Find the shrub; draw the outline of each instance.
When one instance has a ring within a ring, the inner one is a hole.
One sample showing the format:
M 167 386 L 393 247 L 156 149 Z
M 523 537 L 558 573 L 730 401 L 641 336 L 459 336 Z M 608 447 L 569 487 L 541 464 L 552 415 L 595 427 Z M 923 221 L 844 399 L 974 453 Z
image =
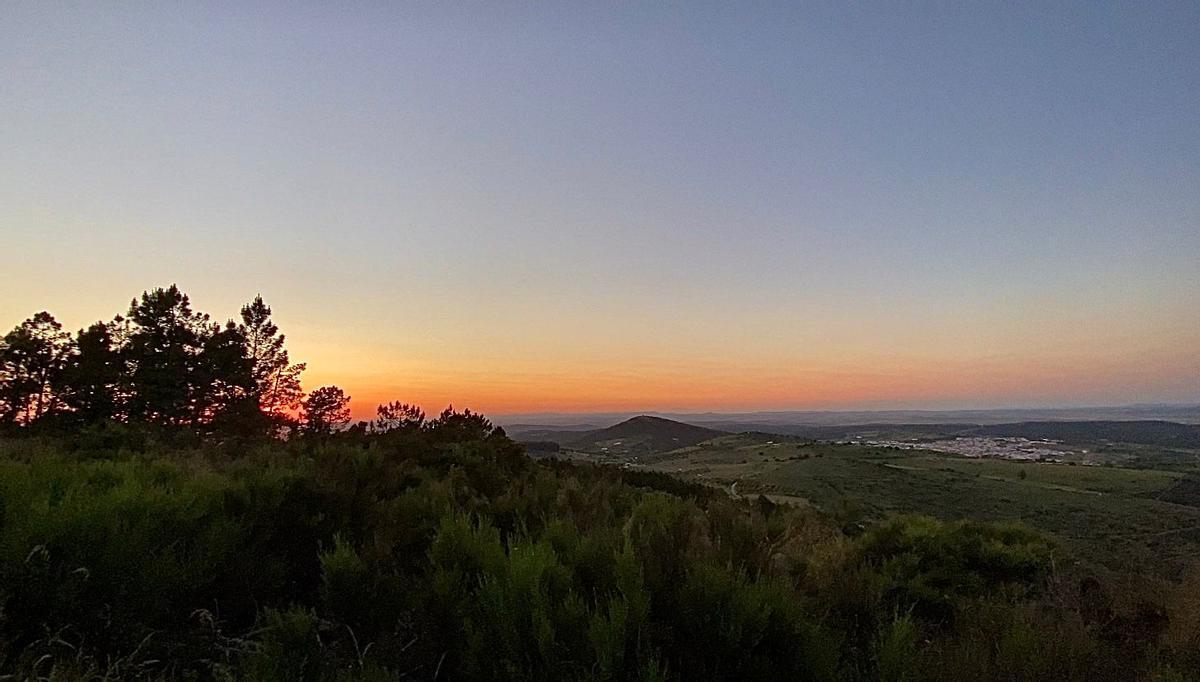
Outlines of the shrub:
M 665 477 L 551 460 L 529 461 L 496 430 L 482 435 L 480 419 L 452 416 L 436 429 L 395 429 L 382 434 L 346 433 L 315 441 L 204 448 L 89 451 L 60 447 L 49 440 L 0 441 L 0 673 L 20 678 L 378 679 L 413 678 L 472 679 L 1107 679 L 1149 671 L 1185 677 L 1197 672 L 1195 601 L 1185 587 L 1167 612 L 1154 601 L 1116 609 L 1099 588 L 1065 594 L 1051 578 L 1055 548 L 1042 537 L 1020 526 L 941 522 L 919 517 L 889 519 L 850 539 L 821 514 L 754 499 L 740 500 Z

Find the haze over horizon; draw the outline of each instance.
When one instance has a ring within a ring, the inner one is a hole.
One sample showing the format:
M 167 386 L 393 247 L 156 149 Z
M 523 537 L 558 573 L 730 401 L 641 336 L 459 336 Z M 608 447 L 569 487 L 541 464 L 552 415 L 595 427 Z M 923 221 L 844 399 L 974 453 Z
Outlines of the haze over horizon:
M 0 323 L 6 330 L 40 309 L 50 310 L 70 330 L 124 312 L 131 295 L 177 282 L 198 308 L 224 320 L 258 292 L 272 305 L 294 359 L 307 362 L 306 387 L 335 383 L 352 396 L 357 417 L 384 400 L 403 399 L 435 411 L 450 403 L 486 413 L 998 408 L 1200 402 L 1200 4 L 1161 2 L 1109 7 L 1090 3 L 867 6 L 763 4 L 749 12 L 717 7 L 424 5 L 340 9 L 279 4 L 127 7 L 13 2 L 0 12 L 0 261 L 8 283 L 0 292 Z

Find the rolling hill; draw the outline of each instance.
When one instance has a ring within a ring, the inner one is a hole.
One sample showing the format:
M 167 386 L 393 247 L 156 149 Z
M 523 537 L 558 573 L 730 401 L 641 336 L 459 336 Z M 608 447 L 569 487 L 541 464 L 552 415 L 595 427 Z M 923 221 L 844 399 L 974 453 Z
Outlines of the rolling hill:
M 606 428 L 573 434 L 561 444 L 568 448 L 588 452 L 632 456 L 664 452 L 693 445 L 727 433 L 658 417 L 641 415 Z

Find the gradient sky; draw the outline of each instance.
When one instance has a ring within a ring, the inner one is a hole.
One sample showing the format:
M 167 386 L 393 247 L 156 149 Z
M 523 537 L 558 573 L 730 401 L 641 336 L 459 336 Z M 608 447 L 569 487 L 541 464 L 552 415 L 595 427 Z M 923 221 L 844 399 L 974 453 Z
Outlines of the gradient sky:
M 122 311 L 142 289 L 178 282 L 198 307 L 224 319 L 259 292 L 272 304 L 295 358 L 309 362 L 306 386 L 335 382 L 353 395 L 360 415 L 382 399 L 403 398 L 436 409 L 451 401 L 487 412 L 1084 405 L 1200 400 L 1200 4 L 1194 2 L 706 4 L 628 3 L 25 3 L 8 0 L 0 8 L 0 318 L 5 329 L 44 307 L 73 329 Z

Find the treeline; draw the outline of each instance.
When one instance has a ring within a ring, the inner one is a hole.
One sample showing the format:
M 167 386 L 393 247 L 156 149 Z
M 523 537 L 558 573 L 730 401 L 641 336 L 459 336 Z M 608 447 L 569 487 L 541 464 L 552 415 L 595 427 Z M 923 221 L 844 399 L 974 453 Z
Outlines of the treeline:
M 21 323 L 0 340 L 0 429 L 62 434 L 107 424 L 154 430 L 158 434 L 188 434 L 203 437 L 281 437 L 328 434 L 346 428 L 350 422 L 349 397 L 338 386 L 323 386 L 306 395 L 300 384 L 306 363 L 293 363 L 285 346 L 286 337 L 272 320 L 272 310 L 259 296 L 241 308 L 238 319 L 219 323 L 208 314 L 193 310 L 188 296 L 174 285 L 147 291 L 132 300 L 126 313 L 69 334 L 50 312 L 40 312 Z M 426 415 L 416 406 L 395 402 L 379 406 L 377 419 L 354 426 L 375 433 L 396 429 L 422 428 Z M 458 418 L 472 420 L 469 410 Z M 442 419 L 455 415 L 449 408 Z
M 305 364 L 292 363 L 278 327 L 271 321 L 271 309 L 259 296 L 240 310 L 240 321 L 215 322 L 209 315 L 193 310 L 188 296 L 174 286 L 147 291 L 132 301 L 126 313 L 69 334 L 49 312 L 40 312 L 18 325 L 0 342 L 0 424 L 27 426 L 80 426 L 108 421 L 165 426 L 204 432 L 271 433 L 304 425 L 323 429 L 345 416 L 343 395 L 334 387 L 317 390 L 306 402 L 299 380 Z

